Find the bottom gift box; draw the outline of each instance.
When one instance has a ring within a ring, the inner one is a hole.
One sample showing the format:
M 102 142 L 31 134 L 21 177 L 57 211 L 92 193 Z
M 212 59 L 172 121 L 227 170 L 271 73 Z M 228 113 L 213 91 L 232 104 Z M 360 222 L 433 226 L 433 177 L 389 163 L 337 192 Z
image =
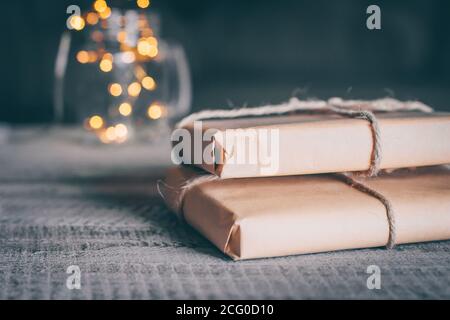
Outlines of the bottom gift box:
M 236 260 L 282 256 L 361 248 L 380 247 L 388 242 L 390 229 L 385 206 L 379 199 L 358 190 L 346 183 L 337 175 L 298 176 L 206 181 L 186 189 L 186 182 L 203 175 L 201 171 L 183 166 L 169 170 L 162 192 L 164 198 L 169 207 L 181 214 L 185 221 L 196 229 L 227 255 Z M 392 203 L 395 221 L 396 244 L 443 240 L 450 239 L 450 170 L 446 167 L 431 167 L 414 170 L 403 170 L 373 178 L 363 180 L 364 184 L 381 194 Z

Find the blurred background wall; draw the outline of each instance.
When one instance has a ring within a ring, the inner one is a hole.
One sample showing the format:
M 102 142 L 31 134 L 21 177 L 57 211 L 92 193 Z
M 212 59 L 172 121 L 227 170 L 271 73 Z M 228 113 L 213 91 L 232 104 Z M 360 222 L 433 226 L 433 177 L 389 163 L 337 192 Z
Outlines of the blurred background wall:
M 420 99 L 439 109 L 450 111 L 450 0 L 398 0 L 394 1 L 336 0 L 283 0 L 275 1 L 253 0 L 152 0 L 152 9 L 160 13 L 162 24 L 162 37 L 183 43 L 191 66 L 194 89 L 193 109 L 249 105 L 284 101 L 293 94 L 304 96 L 325 98 L 335 95 L 346 97 L 371 98 L 389 95 L 402 99 Z M 0 31 L 1 40 L 0 121 L 16 123 L 47 122 L 52 120 L 52 94 L 54 62 L 60 35 L 65 29 L 67 5 L 78 4 L 85 10 L 91 1 L 41 0 L 1 2 L 2 24 Z M 366 27 L 366 7 L 371 4 L 378 4 L 382 11 L 382 31 L 369 31 Z

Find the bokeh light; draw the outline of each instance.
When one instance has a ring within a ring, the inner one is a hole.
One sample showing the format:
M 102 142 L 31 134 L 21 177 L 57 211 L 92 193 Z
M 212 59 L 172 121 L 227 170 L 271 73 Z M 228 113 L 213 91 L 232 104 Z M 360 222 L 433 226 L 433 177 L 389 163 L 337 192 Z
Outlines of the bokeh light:
M 123 91 L 121 85 L 117 83 L 114 83 L 109 86 L 109 91 L 111 95 L 117 97 L 121 95 Z
M 101 13 L 105 11 L 108 7 L 106 1 L 102 0 L 96 0 L 94 3 L 94 8 L 97 12 Z
M 70 17 L 69 23 L 72 28 L 78 31 L 80 31 L 85 27 L 85 23 L 84 19 L 80 16 L 79 16 L 76 15 L 71 18 Z
M 140 54 L 146 56 L 144 55 L 148 55 L 151 49 L 151 45 L 144 39 L 140 39 L 138 43 L 137 49 L 139 53 Z
M 112 12 L 111 9 L 112 8 L 107 7 L 105 10 L 99 13 L 100 18 L 104 20 L 110 17 Z
M 103 55 L 103 59 L 108 60 L 112 62 L 113 60 L 113 55 L 110 53 L 106 53 Z
M 163 108 L 160 104 L 156 103 L 153 103 L 148 109 L 147 114 L 149 118 L 153 120 L 157 120 L 161 118 L 163 115 Z
M 128 94 L 133 97 L 138 97 L 141 91 L 141 85 L 137 82 L 132 82 L 128 87 Z
M 98 30 L 96 30 L 92 32 L 91 37 L 95 42 L 102 42 L 104 40 L 104 36 L 102 32 Z
M 112 62 L 109 60 L 103 59 L 100 63 L 100 67 L 101 71 L 106 72 L 110 72 L 112 69 Z
M 108 141 L 112 142 L 117 139 L 115 127 L 108 127 L 105 132 L 105 136 Z
M 76 56 L 78 62 L 84 64 L 88 63 L 90 59 L 89 58 L 89 53 L 86 51 L 79 51 Z
M 148 0 L 137 0 L 137 6 L 140 8 L 144 9 L 149 7 L 150 5 L 150 1 Z
M 124 32 L 123 30 L 119 32 L 118 32 L 117 36 L 117 40 L 119 43 L 123 43 L 125 42 L 127 38 L 127 34 L 125 30 Z
M 154 58 L 158 55 L 159 52 L 157 47 L 153 46 L 150 49 L 149 53 L 148 54 L 149 57 Z
M 132 111 L 132 107 L 130 103 L 125 102 L 120 105 L 118 110 L 121 115 L 126 117 L 130 115 L 131 115 Z
M 98 57 L 98 55 L 96 51 L 89 51 L 88 53 L 89 59 L 89 63 L 93 63 L 97 61 Z
M 135 53 L 131 51 L 127 51 L 127 52 L 122 53 L 121 58 L 122 62 L 127 63 L 127 64 L 134 63 L 136 59 Z
M 115 130 L 115 134 L 117 139 L 121 140 L 126 138 L 128 134 L 128 128 L 123 124 L 117 124 L 114 129 Z
M 149 37 L 147 38 L 143 38 L 139 39 L 137 47 L 138 53 L 144 56 L 156 57 L 158 53 L 158 42 L 156 38 L 154 37 Z
M 104 124 L 104 120 L 100 116 L 96 115 L 94 116 L 92 116 L 89 120 L 89 126 L 93 129 L 97 130 L 102 128 Z
M 99 20 L 99 19 L 98 15 L 94 12 L 89 12 L 86 17 L 86 20 L 88 24 L 93 25 L 97 24 Z
M 142 86 L 147 90 L 151 91 L 155 89 L 156 88 L 156 84 L 153 78 L 149 76 L 147 76 L 142 79 Z

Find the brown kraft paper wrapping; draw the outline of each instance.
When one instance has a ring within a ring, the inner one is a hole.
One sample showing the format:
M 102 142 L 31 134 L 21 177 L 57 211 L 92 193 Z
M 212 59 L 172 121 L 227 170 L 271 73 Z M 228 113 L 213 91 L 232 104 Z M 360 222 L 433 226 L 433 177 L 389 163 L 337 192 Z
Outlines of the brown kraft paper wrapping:
M 261 170 L 264 166 L 258 158 L 258 163 L 236 163 L 236 146 L 227 144 L 229 151 L 218 134 L 213 136 L 210 141 L 203 142 L 202 148 L 206 148 L 212 141 L 217 159 L 216 163 L 208 164 L 204 161 L 199 163 L 194 162 L 194 152 L 203 152 L 204 150 L 193 151 L 191 163 L 223 178 L 228 178 L 293 175 L 356 171 L 364 171 L 368 169 L 373 148 L 373 139 L 369 123 L 361 119 L 351 119 L 330 115 L 293 115 L 289 116 L 252 118 L 224 120 L 206 120 L 202 122 L 202 130 L 215 129 L 221 133 L 235 129 L 279 129 L 278 171 L 274 173 Z M 382 156 L 381 169 L 387 169 L 450 164 L 450 113 L 400 113 L 378 114 L 381 136 Z M 194 127 L 187 127 L 192 137 L 194 137 Z M 255 150 L 249 147 L 245 151 Z
M 311 175 L 249 179 L 232 179 L 209 182 L 194 187 L 186 193 L 182 208 L 185 220 L 225 253 L 235 260 L 282 256 L 313 253 L 347 249 L 378 247 L 387 245 L 389 230 L 385 207 L 380 201 L 347 185 L 334 175 Z M 365 184 L 381 193 L 391 201 L 395 211 L 398 244 L 450 239 L 450 170 L 440 167 L 418 169 L 413 172 L 400 172 L 364 181 Z M 170 169 L 166 182 L 174 188 L 166 196 L 166 200 L 171 207 L 177 196 L 176 187 L 200 172 L 186 167 Z

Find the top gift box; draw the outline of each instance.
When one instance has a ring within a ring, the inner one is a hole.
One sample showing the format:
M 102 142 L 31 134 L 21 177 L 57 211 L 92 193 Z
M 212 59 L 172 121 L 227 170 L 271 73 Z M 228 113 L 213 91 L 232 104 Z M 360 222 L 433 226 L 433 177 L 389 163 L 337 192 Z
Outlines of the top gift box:
M 347 117 L 333 113 L 304 112 L 290 115 L 270 115 L 230 118 L 232 119 L 206 119 L 195 121 L 186 121 L 175 130 L 172 138 L 173 146 L 172 159 L 177 162 L 199 167 L 222 178 L 233 178 L 275 176 L 364 171 L 369 170 L 373 164 L 374 148 L 378 143 L 379 169 L 390 169 L 437 165 L 450 163 L 450 113 L 402 111 L 398 112 L 376 112 L 377 131 L 375 133 L 372 122 L 356 117 Z

